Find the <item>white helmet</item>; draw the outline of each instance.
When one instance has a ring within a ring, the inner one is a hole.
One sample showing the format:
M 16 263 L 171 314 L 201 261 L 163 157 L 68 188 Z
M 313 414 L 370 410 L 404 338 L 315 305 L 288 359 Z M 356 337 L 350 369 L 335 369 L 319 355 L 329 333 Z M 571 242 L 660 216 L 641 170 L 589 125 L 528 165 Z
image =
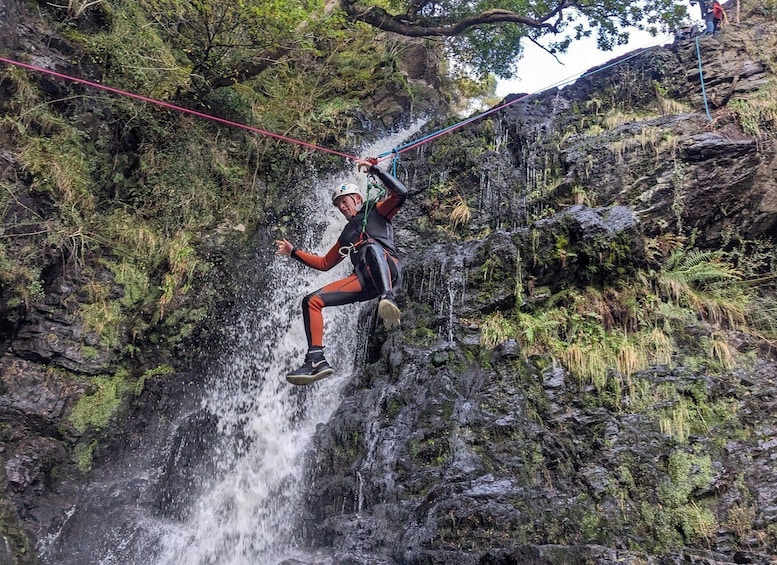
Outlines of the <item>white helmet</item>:
M 359 188 L 356 184 L 350 183 L 342 183 L 333 188 L 331 196 L 333 205 L 337 206 L 336 205 L 336 200 L 341 196 L 355 194 L 361 197 L 361 193 Z

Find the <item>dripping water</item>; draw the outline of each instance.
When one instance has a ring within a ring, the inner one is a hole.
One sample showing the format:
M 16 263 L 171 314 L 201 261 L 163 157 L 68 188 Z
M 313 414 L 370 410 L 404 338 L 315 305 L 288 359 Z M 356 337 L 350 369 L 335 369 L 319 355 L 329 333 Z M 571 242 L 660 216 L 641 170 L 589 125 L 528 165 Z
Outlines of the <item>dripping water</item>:
M 302 363 L 306 342 L 299 304 L 304 295 L 350 272 L 350 264 L 346 260 L 333 271 L 318 273 L 284 257 L 272 259 L 267 268 L 270 287 L 257 290 L 230 328 L 224 328 L 230 343 L 208 366 L 208 388 L 198 404 L 177 419 L 180 424 L 195 417 L 213 427 L 212 440 L 195 447 L 206 451 L 207 464 L 197 467 L 198 475 L 188 487 L 186 506 L 174 512 L 160 512 L 160 487 L 166 475 L 184 463 L 187 445 L 207 442 L 196 432 L 192 442 L 159 439 L 163 453 L 148 453 L 130 460 L 87 487 L 84 499 L 69 513 L 64 525 L 41 548 L 43 563 L 121 565 L 272 565 L 298 552 L 294 516 L 300 500 L 303 454 L 319 423 L 326 422 L 338 405 L 343 386 L 347 383 L 355 354 L 353 346 L 360 305 L 331 308 L 324 311 L 326 354 L 336 374 L 309 387 L 295 387 L 285 382 L 284 374 Z M 303 247 L 323 254 L 336 239 L 345 222 L 328 200 L 329 187 L 340 182 L 363 182 L 363 174 L 325 179 L 316 186 L 310 206 L 310 216 L 319 219 L 325 213 L 323 232 L 309 233 Z M 363 151 L 363 155 L 375 155 L 390 149 L 422 127 L 420 123 Z
M 457 326 L 457 312 L 463 304 L 466 293 L 467 277 L 467 260 L 463 253 L 456 253 L 453 249 L 447 248 L 444 252 L 432 251 L 424 262 L 423 268 L 420 272 L 416 290 L 419 302 L 432 305 L 435 316 L 439 322 L 438 328 L 441 334 L 446 336 L 448 342 L 453 343 L 455 338 L 454 331 Z

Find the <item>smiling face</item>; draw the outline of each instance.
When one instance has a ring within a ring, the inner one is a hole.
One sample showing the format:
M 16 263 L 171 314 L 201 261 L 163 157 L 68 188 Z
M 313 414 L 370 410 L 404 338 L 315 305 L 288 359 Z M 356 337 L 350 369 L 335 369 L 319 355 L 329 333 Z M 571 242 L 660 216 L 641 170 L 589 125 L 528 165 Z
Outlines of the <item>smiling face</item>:
M 362 199 L 360 195 L 356 194 L 348 194 L 337 198 L 334 205 L 338 208 L 345 218 L 350 220 L 360 210 L 362 203 Z

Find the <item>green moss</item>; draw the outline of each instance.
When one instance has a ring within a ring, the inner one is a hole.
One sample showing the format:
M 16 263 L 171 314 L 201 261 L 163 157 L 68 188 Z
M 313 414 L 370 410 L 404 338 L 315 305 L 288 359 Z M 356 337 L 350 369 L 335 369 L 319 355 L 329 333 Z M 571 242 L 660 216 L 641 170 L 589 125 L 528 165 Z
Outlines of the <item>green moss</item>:
M 394 419 L 398 415 L 402 408 L 405 405 L 396 398 L 392 398 L 386 405 L 386 412 L 390 419 Z
M 736 98 L 729 103 L 729 107 L 737 117 L 744 132 L 755 137 L 759 137 L 770 132 L 777 132 L 777 102 L 775 102 L 775 93 L 777 89 L 777 83 L 771 82 L 746 97 Z
M 716 517 L 711 510 L 694 502 L 691 502 L 676 509 L 673 514 L 673 518 L 676 522 L 680 530 L 683 534 L 684 540 L 689 544 L 695 544 L 701 542 L 709 542 L 714 536 L 719 527 Z
M 681 533 L 686 543 L 694 543 L 711 537 L 718 525 L 715 517 L 709 509 L 700 505 L 694 498 L 694 492 L 708 489 L 713 480 L 711 457 L 707 454 L 678 450 L 669 455 L 667 465 L 667 476 L 657 487 L 657 496 L 666 513 L 664 518 Z
M 448 442 L 445 438 L 432 438 L 414 439 L 409 442 L 407 449 L 412 459 L 421 465 L 439 466 L 444 464 L 447 460 L 450 454 Z
M 97 348 L 87 345 L 83 345 L 81 348 L 82 357 L 86 360 L 91 360 L 96 358 L 99 352 Z
M 141 394 L 147 380 L 157 376 L 166 376 L 174 373 L 174 369 L 168 365 L 160 365 L 160 366 L 147 370 L 143 374 L 135 383 L 132 389 L 133 393 L 137 396 Z
M 83 433 L 89 429 L 99 430 L 105 427 L 120 407 L 127 393 L 131 390 L 132 385 L 126 381 L 126 374 L 118 371 L 115 375 L 94 377 L 91 381 L 95 386 L 94 392 L 82 396 L 73 408 L 68 418 L 71 423 L 79 432 Z
M 671 512 L 664 508 L 654 506 L 650 501 L 642 501 L 639 506 L 640 512 L 641 524 L 644 530 L 643 540 L 645 539 L 645 548 L 635 544 L 635 549 L 643 549 L 647 551 L 666 551 L 672 548 L 681 546 L 683 542 L 682 537 L 676 526 L 676 521 L 671 517 Z
M 91 469 L 92 465 L 94 449 L 98 442 L 95 440 L 88 443 L 78 443 L 74 449 L 74 454 L 78 468 L 85 473 Z
M 93 332 L 98 336 L 100 344 L 104 347 L 111 348 L 117 348 L 120 344 L 120 329 L 123 318 L 120 303 L 104 299 L 98 301 L 83 305 L 80 310 L 81 318 L 84 325 L 87 330 Z
M 116 282 L 122 286 L 124 290 L 124 294 L 119 300 L 122 307 L 129 309 L 137 305 L 150 302 L 150 292 L 151 288 L 149 276 L 145 269 L 125 259 L 120 263 L 108 262 L 107 265 L 113 273 L 115 278 Z
M 21 526 L 17 512 L 14 506 L 10 501 L 4 500 L 0 500 L 0 543 L 4 544 L 3 554 L 9 552 L 17 558 L 9 565 L 32 565 L 38 563 L 37 557 L 33 545 Z
M 602 516 L 596 512 L 591 512 L 583 515 L 580 523 L 581 533 L 585 540 L 589 540 L 593 541 L 598 539 L 602 532 L 600 527 L 602 522 Z

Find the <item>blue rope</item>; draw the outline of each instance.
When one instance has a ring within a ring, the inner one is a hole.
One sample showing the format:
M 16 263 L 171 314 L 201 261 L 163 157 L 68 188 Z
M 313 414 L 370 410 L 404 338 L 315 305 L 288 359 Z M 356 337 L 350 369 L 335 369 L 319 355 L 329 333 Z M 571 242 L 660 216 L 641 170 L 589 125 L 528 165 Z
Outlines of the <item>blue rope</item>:
M 700 50 L 699 37 L 700 36 L 696 35 L 695 40 L 697 55 L 699 72 L 701 84 L 702 93 L 704 102 L 705 111 L 708 118 L 711 123 L 713 120 L 710 114 L 705 87 L 704 77 L 703 73 L 702 64 L 702 60 Z
M 554 88 L 567 84 L 576 80 L 594 75 L 610 68 L 621 64 L 642 54 L 643 49 L 653 46 L 658 45 L 658 42 L 653 45 L 649 45 L 622 59 L 620 59 L 596 69 L 587 72 L 580 75 L 576 74 L 561 80 L 542 89 L 515 99 L 490 109 L 484 112 L 431 133 L 386 152 L 379 154 L 377 158 L 382 159 L 390 155 L 395 154 L 394 163 L 398 158 L 398 154 L 412 148 L 420 145 L 431 139 L 439 137 L 451 131 L 462 127 L 516 103 L 520 102 Z

